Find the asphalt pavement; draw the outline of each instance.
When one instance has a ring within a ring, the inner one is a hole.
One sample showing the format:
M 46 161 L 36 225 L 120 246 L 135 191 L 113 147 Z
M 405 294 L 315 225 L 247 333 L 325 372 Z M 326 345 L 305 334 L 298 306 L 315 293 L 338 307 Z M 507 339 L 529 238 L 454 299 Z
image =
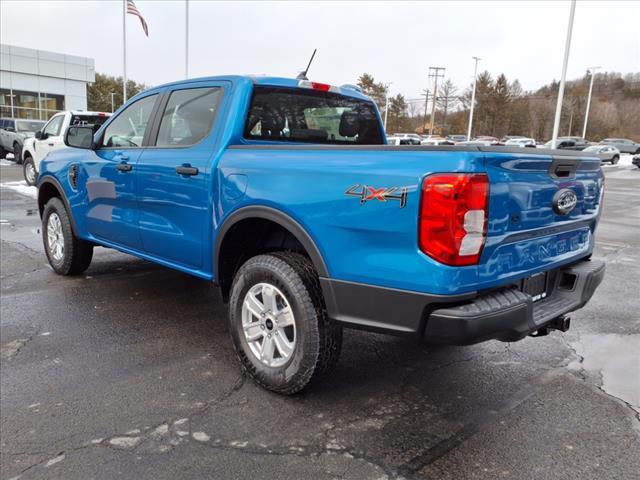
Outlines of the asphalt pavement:
M 211 284 L 111 250 L 96 248 L 93 264 L 82 277 L 59 277 L 45 263 L 33 190 L 21 185 L 21 168 L 4 161 L 0 165 L 0 479 L 388 479 L 640 479 L 640 170 L 627 166 L 606 167 L 605 207 L 597 235 L 595 257 L 607 260 L 607 276 L 589 305 L 572 315 L 571 331 L 512 343 L 490 342 L 468 347 L 442 347 L 389 336 L 346 330 L 341 360 L 334 374 L 296 396 L 284 397 L 264 391 L 242 376 L 225 325 L 226 307 Z

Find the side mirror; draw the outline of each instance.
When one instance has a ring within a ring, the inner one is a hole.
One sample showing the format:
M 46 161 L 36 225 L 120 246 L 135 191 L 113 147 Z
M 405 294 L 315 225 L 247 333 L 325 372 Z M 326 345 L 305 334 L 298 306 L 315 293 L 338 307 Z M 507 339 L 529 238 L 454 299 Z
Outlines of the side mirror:
M 39 140 L 43 140 L 47 139 L 49 135 L 45 133 L 41 130 L 35 132 L 35 138 Z
M 93 128 L 89 126 L 72 126 L 67 129 L 64 139 L 65 145 L 70 147 L 86 149 L 93 149 Z

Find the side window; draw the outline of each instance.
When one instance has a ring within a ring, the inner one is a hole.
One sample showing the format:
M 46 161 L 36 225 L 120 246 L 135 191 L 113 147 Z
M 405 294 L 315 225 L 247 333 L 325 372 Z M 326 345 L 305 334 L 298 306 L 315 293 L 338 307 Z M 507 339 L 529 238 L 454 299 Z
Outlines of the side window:
M 133 147 L 140 147 L 152 112 L 153 107 L 157 98 L 157 93 L 139 100 L 129 106 L 118 115 L 107 127 L 103 136 L 102 147 L 112 148 Z
M 60 131 L 63 123 L 64 115 L 59 115 L 53 117 L 47 124 L 42 131 L 49 136 L 56 136 L 60 135 Z
M 159 128 L 156 146 L 162 147 L 194 145 L 203 139 L 211 130 L 222 96 L 223 88 L 217 87 L 179 90 L 172 92 L 167 103 Z

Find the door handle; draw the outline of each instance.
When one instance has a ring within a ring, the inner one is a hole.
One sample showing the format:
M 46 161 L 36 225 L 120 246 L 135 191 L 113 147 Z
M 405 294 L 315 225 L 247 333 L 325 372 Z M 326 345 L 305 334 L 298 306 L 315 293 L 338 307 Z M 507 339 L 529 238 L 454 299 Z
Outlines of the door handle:
M 54 143 L 48 143 L 49 146 L 54 146 Z
M 198 175 L 199 171 L 198 168 L 189 166 L 183 166 L 185 165 L 176 167 L 176 173 L 180 175 L 193 176 Z
M 128 160 L 129 158 L 128 154 L 122 153 L 117 152 L 114 156 L 119 159 L 124 160 Z
M 132 170 L 132 165 L 125 163 L 120 163 L 116 165 L 116 169 L 119 171 L 126 172 L 128 172 Z

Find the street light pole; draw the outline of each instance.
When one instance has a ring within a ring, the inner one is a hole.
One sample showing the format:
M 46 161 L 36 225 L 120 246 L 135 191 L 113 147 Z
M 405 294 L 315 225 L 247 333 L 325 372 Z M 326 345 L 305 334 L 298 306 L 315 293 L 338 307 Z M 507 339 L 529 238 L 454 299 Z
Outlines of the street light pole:
M 576 0 L 572 0 L 570 10 L 569 20 L 565 45 L 562 73 L 559 89 L 555 115 L 553 131 L 551 143 L 551 148 L 556 148 L 557 140 L 559 129 L 562 105 L 563 101 L 565 85 L 566 73 L 568 63 L 574 18 L 576 4 Z
M 589 67 L 588 71 L 590 72 L 591 76 L 589 89 L 588 93 L 588 97 L 585 115 L 582 138 L 586 138 L 586 134 L 591 100 L 595 74 L 595 70 L 602 67 L 597 66 L 593 67 Z
M 115 92 L 111 92 L 110 94 L 111 100 L 111 113 L 115 112 L 114 111 L 114 100 Z
M 388 82 L 390 83 L 385 84 L 385 96 L 386 94 L 385 103 L 384 126 L 385 134 L 387 133 L 387 120 L 388 116 L 389 98 L 389 86 L 390 86 L 392 82 Z
M 469 122 L 468 126 L 467 141 L 470 141 L 471 139 L 472 126 L 475 102 L 476 85 L 477 77 L 477 71 L 478 61 L 481 60 L 479 57 L 472 57 L 475 61 L 474 74 L 474 78 L 472 92 L 472 96 L 470 110 Z

